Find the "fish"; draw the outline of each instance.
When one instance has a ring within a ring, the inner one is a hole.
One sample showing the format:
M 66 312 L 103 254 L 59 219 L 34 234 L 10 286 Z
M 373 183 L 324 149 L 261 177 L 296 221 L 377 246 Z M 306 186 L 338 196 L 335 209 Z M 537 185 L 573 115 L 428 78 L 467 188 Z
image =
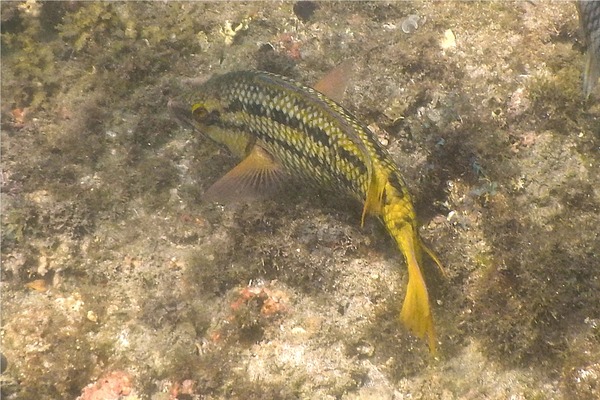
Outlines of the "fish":
M 600 1 L 596 0 L 578 0 L 577 7 L 581 28 L 584 34 L 586 49 L 586 63 L 584 68 L 583 85 L 583 91 L 586 98 L 590 96 L 594 89 L 600 77 Z
M 363 204 L 361 227 L 367 215 L 374 215 L 380 219 L 404 256 L 408 271 L 407 289 L 400 313 L 400 321 L 416 336 L 427 341 L 431 353 L 436 354 L 436 335 L 428 291 L 421 267 L 423 253 L 427 254 L 443 272 L 442 265 L 436 254 L 425 245 L 419 236 L 412 199 L 399 169 L 368 127 L 340 104 L 351 67 L 343 62 L 312 87 L 287 77 L 267 72 L 251 70 L 231 72 L 211 77 L 194 90 L 195 96 L 184 102 L 170 101 L 169 106 L 179 119 L 214 141 L 226 147 L 242 161 L 211 186 L 204 195 L 204 200 L 226 202 L 242 199 L 255 199 L 271 194 L 291 179 L 341 195 L 352 196 Z

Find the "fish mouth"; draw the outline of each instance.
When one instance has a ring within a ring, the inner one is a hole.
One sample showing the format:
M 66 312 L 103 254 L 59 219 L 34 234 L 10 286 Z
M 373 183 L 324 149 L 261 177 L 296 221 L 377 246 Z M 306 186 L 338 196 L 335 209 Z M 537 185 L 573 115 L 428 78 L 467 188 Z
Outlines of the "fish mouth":
M 173 99 L 169 99 L 167 103 L 167 107 L 172 115 L 177 119 L 182 126 L 191 129 L 195 128 L 192 117 L 191 109 L 181 102 Z

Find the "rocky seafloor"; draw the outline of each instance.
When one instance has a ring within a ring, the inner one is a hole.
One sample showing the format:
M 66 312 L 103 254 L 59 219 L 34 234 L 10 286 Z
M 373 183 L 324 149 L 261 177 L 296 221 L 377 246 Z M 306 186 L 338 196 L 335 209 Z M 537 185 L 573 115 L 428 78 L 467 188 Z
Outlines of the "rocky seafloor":
M 2 2 L 1 207 L 2 216 L 1 351 L 9 364 L 0 379 L 2 398 L 11 399 L 403 399 L 598 399 L 600 390 L 600 93 L 584 99 L 581 92 L 584 47 L 573 2 L 129 2 Z M 226 207 L 201 201 L 203 192 L 237 162 L 223 148 L 180 126 L 167 109 L 167 101 L 179 97 L 178 86 L 212 74 L 247 68 L 273 71 L 311 85 L 338 63 L 352 59 L 355 72 L 342 103 L 374 131 L 400 167 L 415 199 L 422 236 L 444 262 L 447 278 L 426 267 L 440 350 L 435 357 L 398 322 L 398 315 L 406 284 L 406 268 L 401 254 L 376 219 L 360 227 L 361 204 L 302 188 L 267 201 Z

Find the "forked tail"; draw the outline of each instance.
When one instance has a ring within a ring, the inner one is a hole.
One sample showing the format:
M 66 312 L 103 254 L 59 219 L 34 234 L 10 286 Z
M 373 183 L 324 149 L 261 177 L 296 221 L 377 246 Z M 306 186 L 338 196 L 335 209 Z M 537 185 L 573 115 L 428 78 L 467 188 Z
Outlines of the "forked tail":
M 405 297 L 400 315 L 401 320 L 414 334 L 420 338 L 425 338 L 428 342 L 429 348 L 432 354 L 436 354 L 436 338 L 433 318 L 429 302 L 428 291 L 419 265 L 421 246 L 420 240 L 412 226 L 407 224 L 395 236 L 400 248 L 406 259 L 408 270 L 408 283 Z M 433 256 L 435 262 L 438 262 L 437 257 Z M 428 254 L 432 254 L 429 250 L 425 248 Z

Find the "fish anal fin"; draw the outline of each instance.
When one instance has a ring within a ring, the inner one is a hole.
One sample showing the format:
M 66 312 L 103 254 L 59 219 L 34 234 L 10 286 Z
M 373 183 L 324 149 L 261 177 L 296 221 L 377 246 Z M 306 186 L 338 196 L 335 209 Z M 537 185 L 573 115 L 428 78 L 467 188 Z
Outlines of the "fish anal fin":
M 346 60 L 332 69 L 313 86 L 313 88 L 335 101 L 339 103 L 342 101 L 353 71 L 353 62 L 349 60 Z
M 448 275 L 442 263 L 434 252 L 419 239 L 420 245 L 420 246 L 433 261 L 444 278 L 448 278 Z
M 204 196 L 204 200 L 225 203 L 233 203 L 243 201 L 249 201 L 263 199 L 274 193 L 280 188 L 286 177 L 284 170 L 273 158 L 268 152 L 260 147 L 255 145 L 246 157 L 236 166 L 211 186 L 206 192 Z

